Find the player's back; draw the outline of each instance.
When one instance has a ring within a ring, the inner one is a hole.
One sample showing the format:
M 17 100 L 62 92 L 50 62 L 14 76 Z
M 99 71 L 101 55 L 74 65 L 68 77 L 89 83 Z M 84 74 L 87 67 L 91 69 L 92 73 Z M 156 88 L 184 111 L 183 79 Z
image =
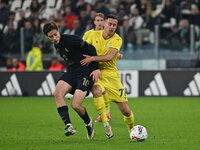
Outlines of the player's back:
M 91 65 L 87 66 L 82 66 L 80 63 L 81 60 L 85 58 L 84 57 L 83 54 L 92 55 L 90 56 L 95 56 L 96 54 L 95 48 L 91 45 L 90 45 L 81 39 L 80 37 L 72 35 L 61 35 L 61 37 L 60 41 L 58 45 L 55 45 L 56 50 L 60 53 L 60 55 L 64 60 L 66 63 L 67 67 L 67 71 L 73 72 L 77 72 L 82 71 L 91 70 Z

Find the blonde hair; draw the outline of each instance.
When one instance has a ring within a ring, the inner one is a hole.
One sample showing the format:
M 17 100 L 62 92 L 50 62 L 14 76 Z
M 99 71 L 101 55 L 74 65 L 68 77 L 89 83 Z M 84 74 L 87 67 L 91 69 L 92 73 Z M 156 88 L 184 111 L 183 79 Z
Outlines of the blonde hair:
M 102 17 L 105 21 L 105 17 L 103 13 L 96 13 L 96 14 L 94 18 L 98 17 L 96 16 Z

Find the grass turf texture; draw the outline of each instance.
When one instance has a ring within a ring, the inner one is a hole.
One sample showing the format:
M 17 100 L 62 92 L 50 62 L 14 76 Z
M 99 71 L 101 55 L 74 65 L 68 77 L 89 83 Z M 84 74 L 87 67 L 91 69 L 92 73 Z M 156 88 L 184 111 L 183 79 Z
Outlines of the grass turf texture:
M 200 150 L 200 98 L 143 98 L 129 99 L 129 104 L 135 115 L 135 124 L 142 124 L 147 128 L 148 134 L 147 141 L 138 143 L 131 142 L 126 126 L 123 121 L 123 117 L 115 104 L 111 103 L 111 123 L 113 130 L 115 136 L 111 139 L 107 139 L 104 133 L 103 125 L 100 123 L 95 123 L 95 137 L 92 141 L 87 140 L 86 133 L 86 129 L 83 122 L 71 107 L 69 109 L 70 116 L 74 127 L 78 130 L 75 135 L 67 137 L 64 134 L 64 125 L 57 112 L 54 100 L 52 97 L 46 98 L 24 98 L 21 97 L 17 98 L 0 98 L 0 150 L 60 150 L 64 149 L 69 150 L 133 150 L 131 149 L 140 150 Z M 89 113 L 95 120 L 98 115 L 93 105 L 92 99 L 87 99 L 83 102 Z M 66 100 L 69 105 L 72 100 Z

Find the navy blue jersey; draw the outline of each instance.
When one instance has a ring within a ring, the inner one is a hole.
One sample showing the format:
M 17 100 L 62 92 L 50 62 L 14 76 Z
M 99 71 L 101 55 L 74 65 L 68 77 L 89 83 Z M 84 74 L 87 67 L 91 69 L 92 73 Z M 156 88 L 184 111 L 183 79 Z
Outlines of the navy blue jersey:
M 92 62 L 87 66 L 81 66 L 80 61 L 85 58 L 84 57 L 83 54 L 85 54 L 91 56 L 97 56 L 96 50 L 95 47 L 89 44 L 85 41 L 80 38 L 80 37 L 73 35 L 66 35 L 62 34 L 59 43 L 56 45 L 55 46 L 56 49 L 59 53 L 66 63 L 67 67 L 67 72 L 82 72 L 87 71 L 91 72 L 97 69 L 99 69 L 98 62 Z

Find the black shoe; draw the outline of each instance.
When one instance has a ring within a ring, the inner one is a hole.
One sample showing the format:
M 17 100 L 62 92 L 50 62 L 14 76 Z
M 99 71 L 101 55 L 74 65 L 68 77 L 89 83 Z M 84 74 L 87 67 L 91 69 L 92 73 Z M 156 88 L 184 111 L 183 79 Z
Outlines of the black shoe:
M 93 120 L 90 116 L 90 121 L 87 125 L 86 123 L 87 133 L 87 138 L 90 140 L 94 138 L 94 129 L 93 124 Z

